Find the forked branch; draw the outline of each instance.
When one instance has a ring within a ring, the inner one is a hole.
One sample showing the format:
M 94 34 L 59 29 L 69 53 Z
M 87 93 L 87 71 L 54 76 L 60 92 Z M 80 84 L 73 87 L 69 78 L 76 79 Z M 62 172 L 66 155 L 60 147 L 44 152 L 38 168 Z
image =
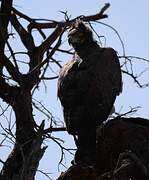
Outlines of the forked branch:
M 100 12 L 97 13 L 93 15 L 87 16 L 79 16 L 71 20 L 66 22 L 67 21 L 54 21 L 54 20 L 48 23 L 41 23 L 33 22 L 29 24 L 28 29 L 30 31 L 35 28 L 38 29 L 45 29 L 54 28 L 58 25 L 60 25 L 64 27 L 69 26 L 73 23 L 76 19 L 81 17 L 82 20 L 87 22 L 90 21 L 100 20 L 108 17 L 108 15 L 106 14 L 104 14 L 106 10 L 110 7 L 110 4 L 108 3 L 106 3 L 100 11 Z

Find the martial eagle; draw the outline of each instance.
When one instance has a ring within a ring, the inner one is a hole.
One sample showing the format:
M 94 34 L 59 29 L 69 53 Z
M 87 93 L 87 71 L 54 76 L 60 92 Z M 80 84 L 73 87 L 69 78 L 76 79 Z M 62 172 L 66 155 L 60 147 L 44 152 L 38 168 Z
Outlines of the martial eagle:
M 75 155 L 75 159 L 76 163 L 81 162 L 87 164 L 94 164 L 96 157 L 96 129 L 97 125 L 100 125 L 103 121 L 107 120 L 116 98 L 120 94 L 122 87 L 122 79 L 120 65 L 119 60 L 117 54 L 115 50 L 111 48 L 101 48 L 98 43 L 94 40 L 92 32 L 89 27 L 82 22 L 83 21 L 78 20 L 71 26 L 68 35 L 68 41 L 73 47 L 75 51 L 71 61 L 65 64 L 61 69 L 59 74 L 58 85 L 58 96 L 61 102 L 63 109 L 64 118 L 66 125 L 68 133 L 77 136 L 77 140 L 76 144 L 78 149 Z

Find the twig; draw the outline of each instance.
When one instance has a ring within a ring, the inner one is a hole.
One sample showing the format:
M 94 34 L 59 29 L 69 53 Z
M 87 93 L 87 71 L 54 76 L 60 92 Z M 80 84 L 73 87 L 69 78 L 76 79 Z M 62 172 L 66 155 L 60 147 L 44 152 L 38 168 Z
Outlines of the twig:
M 58 76 L 53 76 L 55 77 L 42 77 L 42 80 L 53 80 L 58 78 Z
M 70 51 L 72 51 L 72 49 L 68 50 L 60 49 L 59 48 L 56 50 L 62 53 L 73 55 L 75 53 Z M 51 46 L 49 49 L 53 49 Z
M 123 58 L 130 59 L 128 58 L 135 59 L 142 60 L 149 63 L 149 60 L 145 58 L 140 57 L 131 55 L 126 55 L 128 56 L 119 56 L 119 58 Z
M 44 130 L 44 134 L 55 132 L 59 132 L 66 131 L 66 127 L 55 128 L 51 127 L 49 128 L 48 128 Z
M 47 173 L 42 170 L 37 169 L 37 172 L 39 172 L 49 179 L 50 180 L 52 180 L 49 175 L 51 173 Z
M 115 118 L 118 118 L 126 116 L 129 114 L 136 113 L 140 107 L 141 106 L 136 106 L 138 107 L 132 107 L 134 108 L 130 107 L 130 110 L 125 113 L 120 114 L 120 113 L 115 112 L 116 115 L 119 115 Z
M 54 62 L 57 66 L 58 65 L 59 68 L 62 68 L 62 65 L 58 62 L 60 61 L 55 60 L 52 56 L 51 59 L 52 61 L 50 62 Z
M 96 21 L 94 22 L 96 22 L 103 25 L 108 27 L 113 30 L 116 34 L 118 38 L 119 39 L 122 46 L 123 54 L 124 57 L 125 55 L 125 48 L 124 43 L 120 35 L 116 29 L 110 25 L 107 24 L 102 22 Z
M 61 145 L 61 143 L 57 141 L 54 137 L 50 136 L 48 137 L 50 138 L 60 147 L 61 151 L 61 160 L 60 158 L 59 164 L 61 164 L 65 155 L 64 151 L 66 151 L 70 153 L 72 156 L 73 154 L 71 151 L 76 149 L 72 149 L 66 148 L 65 147 Z
M 136 79 L 139 77 L 132 75 L 134 74 L 127 72 L 129 71 L 122 70 L 123 73 L 131 77 L 137 85 L 141 88 L 145 87 L 143 86 L 145 85 L 143 85 Z M 146 85 L 147 87 L 147 84 Z

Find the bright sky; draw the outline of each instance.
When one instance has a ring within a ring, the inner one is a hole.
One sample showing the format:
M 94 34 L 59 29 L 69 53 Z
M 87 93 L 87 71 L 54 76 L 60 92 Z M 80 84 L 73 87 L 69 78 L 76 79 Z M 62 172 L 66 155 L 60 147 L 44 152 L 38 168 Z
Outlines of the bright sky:
M 39 18 L 59 20 L 63 20 L 63 16 L 59 11 L 68 11 L 68 14 L 74 17 L 81 15 L 88 15 L 96 13 L 105 3 L 110 2 L 111 7 L 106 11 L 110 18 L 102 21 L 114 27 L 119 33 L 125 45 L 126 55 L 131 55 L 143 57 L 149 60 L 149 53 L 148 46 L 149 38 L 148 34 L 149 30 L 149 25 L 147 20 L 149 16 L 149 12 L 148 9 L 149 5 L 149 1 L 145 0 L 140 1 L 138 0 L 123 0 L 119 1 L 111 0 L 107 1 L 103 0 L 82 1 L 78 0 L 73 1 L 67 0 L 56 0 L 52 1 L 46 0 L 39 1 L 35 0 L 25 0 L 27 1 L 14 0 L 14 4 L 17 9 L 34 18 Z M 130 106 L 132 107 L 141 106 L 142 108 L 137 112 L 136 116 L 144 117 L 149 118 L 148 103 L 148 88 L 142 89 L 137 88 L 132 79 L 124 78 L 124 83 L 123 94 L 117 99 L 116 104 L 116 111 L 120 111 L 122 108 L 122 112 L 128 111 Z M 44 158 L 41 161 L 39 169 L 51 173 L 50 177 L 55 180 L 58 175 L 62 170 L 62 168 L 64 172 L 66 170 L 60 166 L 60 171 L 58 173 L 57 164 L 60 159 L 61 153 L 57 146 L 51 140 L 48 144 L 48 149 L 45 154 Z M 58 117 L 62 118 L 62 112 L 60 104 L 57 100 L 56 93 L 56 82 L 49 82 L 46 94 L 43 90 L 36 95 L 38 95 L 38 99 L 43 101 L 45 105 L 49 105 L 49 110 L 55 114 Z M 106 46 L 110 46 L 117 50 L 120 55 L 122 55 L 122 48 L 120 43 L 114 31 L 105 27 L 101 25 L 97 25 L 96 29 L 99 34 L 106 36 Z M 65 145 L 68 147 L 73 147 L 72 137 L 64 133 L 58 133 L 58 137 L 65 139 Z M 36 180 L 46 180 L 47 178 L 40 173 L 37 173 Z M 73 156 L 67 156 L 66 164 L 69 166 Z M 65 56 L 63 57 L 58 57 L 58 59 L 67 61 L 69 57 Z M 135 69 L 141 70 L 139 68 L 143 66 L 139 64 L 139 60 L 135 60 L 138 64 Z M 149 73 L 146 73 L 146 75 L 143 80 L 147 82 Z M 149 67 L 149 64 L 145 64 L 145 65 Z

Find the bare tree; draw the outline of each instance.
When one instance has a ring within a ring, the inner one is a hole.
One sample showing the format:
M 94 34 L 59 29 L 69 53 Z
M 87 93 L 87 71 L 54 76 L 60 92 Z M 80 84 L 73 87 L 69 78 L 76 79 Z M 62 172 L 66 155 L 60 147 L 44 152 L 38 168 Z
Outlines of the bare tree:
M 78 17 L 69 20 L 67 13 L 63 12 L 65 19 L 64 21 L 49 20 L 49 23 L 42 23 L 37 19 L 33 19 L 19 11 L 12 6 L 14 0 L 1 0 L 0 17 L 0 98 L 9 106 L 0 106 L 2 111 L 1 116 L 4 114 L 8 107 L 11 107 L 15 116 L 15 135 L 11 128 L 11 119 L 8 119 L 9 124 L 9 128 L 4 127 L 2 123 L 1 126 L 5 133 L 5 137 L 1 144 L 7 139 L 14 142 L 14 146 L 12 151 L 5 162 L 1 161 L 4 164 L 0 174 L 0 180 L 31 180 L 35 179 L 35 175 L 40 161 L 46 150 L 47 146 L 43 146 L 44 139 L 48 138 L 58 144 L 62 151 L 62 159 L 63 157 L 64 151 L 71 151 L 71 149 L 64 148 L 59 141 L 51 136 L 51 133 L 55 131 L 66 131 L 64 126 L 59 127 L 50 111 L 39 101 L 33 99 L 34 92 L 42 81 L 46 81 L 56 79 L 58 76 L 47 77 L 45 72 L 49 71 L 49 65 L 53 64 L 59 68 L 61 67 L 60 62 L 54 58 L 54 54 L 57 52 L 69 54 L 73 54 L 71 50 L 63 49 L 61 48 L 63 35 L 69 27 Z M 122 59 L 122 71 L 133 79 L 139 86 L 141 88 L 149 84 L 141 84 L 137 75 L 134 75 L 132 66 L 133 66 L 132 58 L 138 58 L 140 57 L 126 56 L 124 52 L 120 57 Z M 86 16 L 80 16 L 81 19 L 89 23 L 93 22 L 100 23 L 99 20 L 109 17 L 105 13 L 110 4 L 105 4 L 97 14 Z M 43 114 L 50 120 L 49 127 L 45 129 L 45 120 L 41 124 L 37 124 L 37 120 L 33 114 L 33 108 L 35 108 Z M 15 51 L 9 40 L 17 35 L 20 39 L 25 49 L 23 52 Z M 36 40 L 33 34 L 33 29 L 37 29 L 39 36 L 43 37 L 43 41 L 40 45 L 36 46 L 35 41 Z M 47 36 L 44 32 L 43 29 L 53 29 L 53 32 Z M 17 55 L 26 55 L 28 60 L 18 59 Z M 116 32 L 120 39 L 120 36 L 116 30 L 109 26 L 111 28 Z M 26 22 L 27 26 L 25 26 L 20 19 Z M 20 70 L 24 63 L 26 68 Z M 143 61 L 149 62 L 145 59 L 139 58 Z M 120 40 L 122 44 L 124 43 Z

